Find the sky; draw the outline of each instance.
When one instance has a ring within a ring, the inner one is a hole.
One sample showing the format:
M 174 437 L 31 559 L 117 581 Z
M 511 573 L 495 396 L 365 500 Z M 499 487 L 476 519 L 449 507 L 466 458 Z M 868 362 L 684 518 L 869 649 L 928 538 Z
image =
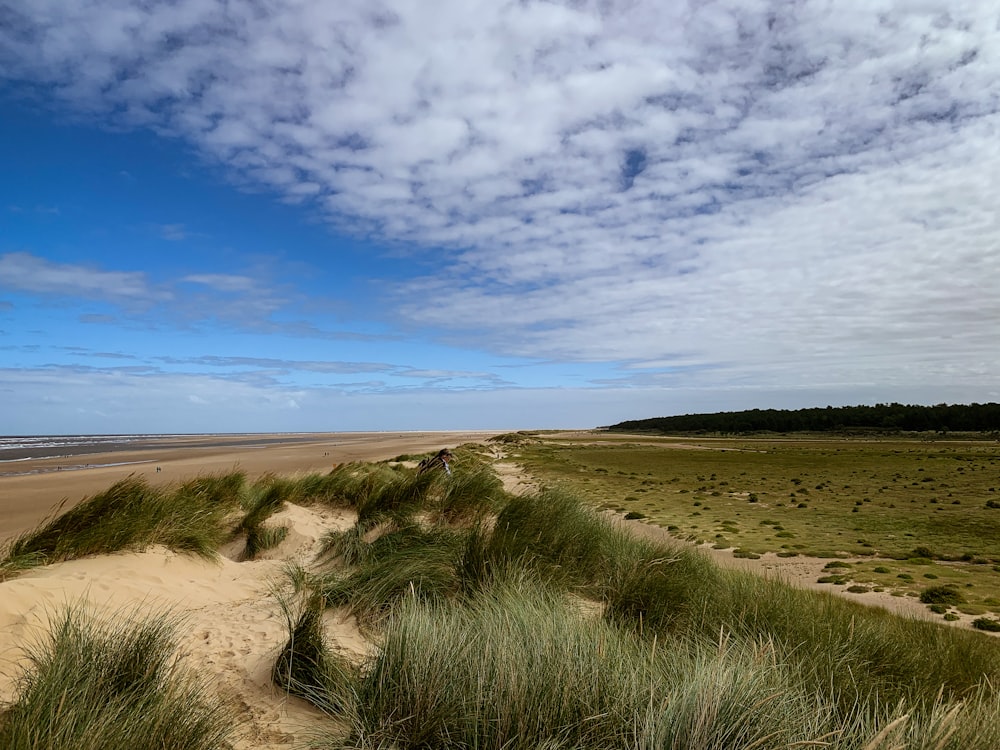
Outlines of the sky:
M 920 404 L 1000 401 L 1000 8 L 984 0 L 626 0 L 576 1 L 252 0 L 0 0 L 0 434 L 585 428 L 670 414 L 895 402 Z

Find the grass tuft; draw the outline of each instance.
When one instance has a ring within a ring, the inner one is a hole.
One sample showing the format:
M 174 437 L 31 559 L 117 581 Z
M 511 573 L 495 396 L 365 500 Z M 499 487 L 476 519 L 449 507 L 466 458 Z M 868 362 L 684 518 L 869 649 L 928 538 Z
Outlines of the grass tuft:
M 138 746 L 171 750 L 216 750 L 226 746 L 233 727 L 233 715 L 178 667 L 174 655 L 173 635 L 176 624 L 169 617 L 138 621 L 126 617 L 100 622 L 89 617 L 82 609 L 69 607 L 53 623 L 48 639 L 28 651 L 30 666 L 21 677 L 15 702 L 0 716 L 0 747 L 12 750 L 113 750 Z
M 437 528 L 426 530 L 413 524 L 383 536 L 369 545 L 365 560 L 349 573 L 330 573 L 320 579 L 320 591 L 326 606 L 345 606 L 358 620 L 359 624 L 368 628 L 379 627 L 404 598 L 411 595 L 427 601 L 442 601 L 457 596 L 463 589 L 458 567 L 464 544 L 463 533 Z
M 152 488 L 141 478 L 133 475 L 112 485 L 108 490 L 93 496 L 12 541 L 7 547 L 0 569 L 23 568 L 33 564 L 45 564 L 93 555 L 125 551 L 141 551 L 157 543 L 178 551 L 192 553 L 212 560 L 227 533 L 225 519 L 231 509 L 229 497 L 220 492 L 197 492 L 188 483 L 173 493 Z
M 322 619 L 324 607 L 321 595 L 312 591 L 301 599 L 298 613 L 294 613 L 294 605 L 286 598 L 279 598 L 288 625 L 289 637 L 278 657 L 272 670 L 272 680 L 280 689 L 307 700 L 331 715 L 340 714 L 354 705 L 354 673 L 346 661 L 332 653 L 326 640 Z

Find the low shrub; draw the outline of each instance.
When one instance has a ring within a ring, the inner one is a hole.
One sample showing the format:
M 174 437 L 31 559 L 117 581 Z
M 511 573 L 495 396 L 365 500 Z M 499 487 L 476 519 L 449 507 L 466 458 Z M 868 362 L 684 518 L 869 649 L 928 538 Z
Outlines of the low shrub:
M 940 604 L 953 605 L 962 604 L 965 600 L 963 594 L 948 584 L 943 586 L 933 586 L 928 588 L 921 592 L 919 598 L 922 603 L 929 604 Z

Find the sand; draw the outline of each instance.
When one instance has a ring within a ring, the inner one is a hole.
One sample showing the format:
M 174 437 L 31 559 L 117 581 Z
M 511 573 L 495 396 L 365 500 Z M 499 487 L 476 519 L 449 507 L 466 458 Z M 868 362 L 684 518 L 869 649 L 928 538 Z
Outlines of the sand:
M 269 674 L 289 632 L 274 590 L 287 586 L 286 563 L 310 564 L 326 531 L 354 525 L 353 512 L 288 506 L 268 522 L 291 528 L 283 544 L 250 562 L 236 562 L 242 544 L 238 541 L 225 550 L 217 563 L 156 548 L 140 553 L 113 554 L 60 563 L 33 570 L 0 584 L 0 705 L 13 700 L 25 646 L 39 640 L 46 633 L 51 618 L 65 606 L 84 606 L 101 616 L 180 616 L 179 651 L 183 663 L 210 680 L 212 687 L 238 708 L 241 718 L 236 750 L 289 748 L 306 736 L 329 725 L 329 719 L 305 702 L 284 694 L 272 685 Z M 0 540 L 36 526 L 63 501 L 66 508 L 132 474 L 144 476 L 151 484 L 167 484 L 200 475 L 243 469 L 250 478 L 269 472 L 284 474 L 329 470 L 338 463 L 359 460 L 379 460 L 484 440 L 495 433 L 475 432 L 333 434 L 274 442 L 228 444 L 217 438 L 172 438 L 162 447 L 88 454 L 81 457 L 20 461 L 0 472 Z M 362 659 L 369 646 L 351 619 L 334 613 L 325 619 L 331 645 L 353 658 Z M 70 470 L 55 467 L 78 464 L 120 464 Z
M 285 694 L 273 686 L 269 674 L 289 632 L 274 590 L 288 587 L 283 571 L 286 560 L 309 563 L 324 531 L 352 526 L 355 520 L 352 513 L 289 507 L 272 517 L 272 523 L 290 526 L 286 541 L 257 560 L 239 563 L 225 556 L 215 563 L 157 547 L 145 552 L 107 555 L 45 566 L 0 584 L 0 704 L 15 698 L 18 666 L 23 660 L 23 647 L 43 637 L 52 616 L 64 606 L 85 605 L 100 616 L 161 616 L 166 613 L 180 616 L 182 624 L 178 631 L 179 653 L 182 664 L 209 681 L 210 686 L 239 712 L 238 750 L 289 748 L 305 735 L 329 726 L 329 719 L 305 702 Z M 331 644 L 349 655 L 362 659 L 368 646 L 352 619 L 331 615 L 326 624 Z
M 0 464 L 0 542 L 36 525 L 65 501 L 66 508 L 132 474 L 144 477 L 153 485 L 167 484 L 206 474 L 243 469 L 251 479 L 264 473 L 326 472 L 339 463 L 362 460 L 377 461 L 408 453 L 419 453 L 469 442 L 482 442 L 495 432 L 468 432 L 336 433 L 305 435 L 256 435 L 257 442 L 249 442 L 246 436 L 192 436 L 160 438 L 153 442 L 158 447 L 119 450 L 105 453 L 89 453 L 80 456 L 39 459 Z M 92 468 L 71 469 L 67 467 L 89 464 Z
M 288 586 L 285 567 L 289 561 L 309 565 L 326 530 L 348 528 L 356 522 L 352 511 L 288 506 L 270 521 L 290 527 L 284 543 L 251 562 L 238 562 L 239 542 L 225 549 L 218 563 L 155 548 L 145 552 L 108 555 L 60 563 L 29 571 L 0 585 L 0 704 L 13 700 L 20 667 L 24 662 L 24 646 L 44 636 L 51 616 L 65 605 L 87 605 L 97 613 L 159 616 L 166 612 L 182 617 L 178 644 L 182 662 L 210 681 L 215 690 L 239 709 L 240 721 L 235 750 L 291 748 L 331 723 L 312 706 L 275 688 L 269 679 L 272 666 L 287 637 L 287 625 L 274 591 Z M 156 484 L 239 467 L 252 476 L 269 471 L 278 473 L 328 470 L 334 464 L 351 460 L 377 460 L 485 439 L 490 433 L 408 433 L 324 437 L 291 445 L 274 444 L 262 448 L 177 445 L 159 452 L 146 464 L 0 477 L 0 506 L 5 534 L 33 525 L 64 497 L 74 502 L 132 473 L 140 473 Z M 781 578 L 789 584 L 843 594 L 837 587 L 815 584 L 825 560 L 763 556 L 759 561 L 734 558 L 730 551 L 705 549 L 720 564 Z M 363 660 L 370 646 L 350 618 L 334 612 L 325 618 L 329 643 L 351 659 Z M 874 593 L 847 596 L 862 603 L 885 607 L 907 617 L 933 617 L 919 601 Z M 496 450 L 496 466 L 505 486 L 514 493 L 533 491 L 533 480 Z M 618 522 L 637 535 L 678 543 L 662 528 L 618 518 Z M 104 459 L 92 456 L 87 460 L 98 464 Z

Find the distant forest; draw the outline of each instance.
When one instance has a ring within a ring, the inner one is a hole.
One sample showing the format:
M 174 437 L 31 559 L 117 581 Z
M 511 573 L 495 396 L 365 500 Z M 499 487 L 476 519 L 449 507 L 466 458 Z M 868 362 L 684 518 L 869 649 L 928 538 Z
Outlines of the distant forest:
M 672 433 L 831 432 L 1000 432 L 1000 403 L 961 405 L 942 404 L 933 406 L 886 404 L 782 410 L 769 409 L 705 414 L 693 414 L 625 421 L 605 428 L 612 431 Z

